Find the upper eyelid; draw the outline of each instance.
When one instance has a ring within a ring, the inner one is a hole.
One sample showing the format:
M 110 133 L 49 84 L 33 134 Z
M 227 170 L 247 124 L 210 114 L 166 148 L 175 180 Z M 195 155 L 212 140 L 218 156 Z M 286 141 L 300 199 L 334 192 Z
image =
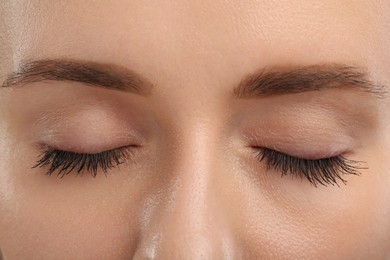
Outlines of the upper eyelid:
M 53 151 L 60 152 L 64 152 L 77 155 L 97 155 L 105 153 L 114 151 L 128 148 L 133 147 L 138 147 L 134 145 L 122 146 L 110 149 L 105 150 L 98 152 L 91 153 L 85 152 L 77 152 L 65 149 L 51 147 L 43 144 L 44 145 L 40 145 L 41 149 L 42 152 Z

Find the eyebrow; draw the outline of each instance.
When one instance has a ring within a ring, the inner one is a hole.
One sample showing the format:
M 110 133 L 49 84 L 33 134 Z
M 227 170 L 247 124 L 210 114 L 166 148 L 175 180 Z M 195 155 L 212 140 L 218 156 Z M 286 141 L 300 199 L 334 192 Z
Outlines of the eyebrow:
M 376 83 L 370 80 L 367 72 L 361 68 L 342 64 L 320 64 L 321 65 L 287 67 L 289 66 L 274 67 L 270 69 L 262 69 L 255 73 L 246 76 L 233 91 L 236 97 L 246 99 L 280 95 L 293 94 L 335 88 L 341 89 L 352 88 L 373 94 L 379 98 L 383 98 L 387 96 L 387 87 Z M 45 81 L 61 81 L 78 82 L 86 85 L 114 90 L 129 92 L 144 96 L 150 95 L 154 85 L 138 74 L 125 67 L 107 63 L 101 63 L 88 61 L 53 59 L 47 60 L 39 60 L 23 62 L 19 69 L 8 75 L 1 87 L 23 86 L 29 83 Z
M 51 59 L 47 60 L 38 60 L 23 62 L 16 71 L 7 76 L 1 87 L 23 86 L 29 83 L 48 81 L 55 81 L 76 82 L 95 87 L 99 87 L 107 89 L 123 91 L 145 96 L 150 95 L 153 85 L 148 81 L 136 73 L 127 68 L 112 64 L 87 61 L 74 60 Z
M 387 93 L 387 87 L 376 83 L 369 79 L 368 73 L 361 68 L 342 64 L 320 64 L 320 65 L 285 67 L 276 67 L 269 69 L 264 69 L 245 77 L 233 91 L 236 97 L 245 99 L 265 97 L 279 95 L 294 94 L 327 89 L 354 89 L 370 93 L 379 98 L 385 98 Z

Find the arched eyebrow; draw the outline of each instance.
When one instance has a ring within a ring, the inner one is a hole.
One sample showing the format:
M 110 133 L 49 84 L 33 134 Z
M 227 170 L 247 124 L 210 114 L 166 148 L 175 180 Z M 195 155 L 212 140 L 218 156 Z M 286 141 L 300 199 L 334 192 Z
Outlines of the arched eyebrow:
M 276 67 L 269 69 L 263 69 L 256 73 L 246 76 L 234 90 L 234 95 L 239 98 L 247 99 L 289 94 L 294 94 L 312 91 L 316 91 L 326 89 L 352 89 L 370 93 L 379 98 L 385 98 L 387 93 L 387 87 L 383 85 L 375 83 L 370 79 L 368 73 L 361 68 L 342 64 L 320 64 L 320 65 L 285 67 Z
M 375 83 L 369 79 L 368 73 L 359 67 L 349 66 L 341 64 L 321 64 L 319 65 L 287 67 L 274 67 L 270 69 L 263 69 L 256 73 L 251 74 L 245 77 L 233 91 L 236 97 L 246 99 L 288 94 L 293 94 L 332 88 L 345 89 L 354 89 L 370 93 L 380 98 L 386 97 L 388 87 Z M 78 82 L 87 85 L 109 89 L 129 92 L 144 96 L 150 95 L 153 88 L 153 84 L 135 72 L 127 68 L 113 64 L 76 60 L 50 59 L 42 60 L 28 61 L 21 63 L 18 70 L 8 75 L 1 87 L 23 86 L 29 83 L 44 81 L 59 81 Z
M 129 92 L 144 96 L 150 95 L 153 87 L 152 84 L 140 75 L 124 67 L 112 64 L 87 61 L 75 60 L 50 59 L 46 60 L 38 60 L 22 62 L 17 71 L 11 73 L 6 79 L 1 86 L 5 88 L 15 86 L 24 86 L 30 83 L 45 81 L 55 81 L 76 82 L 91 86 L 104 88 L 114 90 Z

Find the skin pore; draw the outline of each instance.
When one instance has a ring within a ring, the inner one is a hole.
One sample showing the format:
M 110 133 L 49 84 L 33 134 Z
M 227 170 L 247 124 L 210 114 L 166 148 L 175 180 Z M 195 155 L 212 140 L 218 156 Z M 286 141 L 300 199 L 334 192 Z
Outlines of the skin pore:
M 390 137 L 390 105 L 387 93 L 390 82 L 390 3 L 386 1 L 325 1 L 315 0 L 293 1 L 224 1 L 220 0 L 186 1 L 91 1 L 5 0 L 0 3 L 0 220 L 0 250 L 5 259 L 294 259 L 386 259 L 390 257 Z M 307 169 L 309 176 L 322 173 L 315 167 L 321 164 L 330 173 L 334 168 L 346 183 L 333 174 L 323 186 L 320 178 L 311 182 L 298 169 Z M 113 156 L 99 161 L 95 177 L 90 155 L 101 158 L 104 152 Z M 91 167 L 77 174 L 83 163 Z M 38 162 L 46 155 L 49 159 L 39 166 Z M 342 158 L 344 163 L 336 164 L 336 158 Z M 62 160 L 66 164 L 52 166 Z

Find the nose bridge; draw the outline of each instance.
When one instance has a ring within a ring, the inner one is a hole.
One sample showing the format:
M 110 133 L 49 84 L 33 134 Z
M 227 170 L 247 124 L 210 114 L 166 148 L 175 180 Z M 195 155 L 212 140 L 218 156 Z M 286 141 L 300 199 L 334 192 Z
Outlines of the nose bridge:
M 199 131 L 186 136 L 182 142 L 178 150 L 180 154 L 172 165 L 172 170 L 170 174 L 174 179 L 165 200 L 162 200 L 158 210 L 154 210 L 151 228 L 147 232 L 144 248 L 154 248 L 155 255 L 159 258 L 175 259 L 182 258 L 190 259 L 224 258 L 231 254 L 232 248 L 231 232 L 229 228 L 229 224 L 225 218 L 224 210 L 219 202 L 221 198 L 215 182 L 218 171 L 218 163 L 216 159 L 216 147 L 212 140 L 216 140 L 211 133 Z M 158 237 L 158 245 L 152 239 Z
M 226 231 L 223 225 L 221 225 L 223 221 L 217 209 L 218 192 L 215 188 L 214 181 L 217 169 L 217 163 L 215 153 L 215 138 L 209 127 L 198 126 L 193 132 L 187 131 L 180 148 L 178 149 L 181 153 L 174 165 L 173 174 L 177 179 L 171 212 L 162 219 L 165 230 L 164 232 L 165 240 L 161 246 L 162 251 L 174 253 L 173 257 L 191 256 L 195 258 L 203 258 L 214 254 L 221 250 L 222 239 Z
M 207 132 L 201 127 L 201 129 L 190 134 L 185 138 L 181 146 L 178 150 L 181 151 L 180 157 L 175 163 L 173 171 L 178 181 L 178 185 L 176 190 L 177 194 L 177 209 L 182 210 L 187 213 L 194 213 L 193 210 L 197 210 L 197 214 L 190 214 L 192 218 L 203 218 L 206 213 L 211 209 L 211 205 L 216 198 L 217 191 L 213 190 L 213 181 L 217 172 L 217 165 L 215 141 L 213 137 L 212 133 Z

